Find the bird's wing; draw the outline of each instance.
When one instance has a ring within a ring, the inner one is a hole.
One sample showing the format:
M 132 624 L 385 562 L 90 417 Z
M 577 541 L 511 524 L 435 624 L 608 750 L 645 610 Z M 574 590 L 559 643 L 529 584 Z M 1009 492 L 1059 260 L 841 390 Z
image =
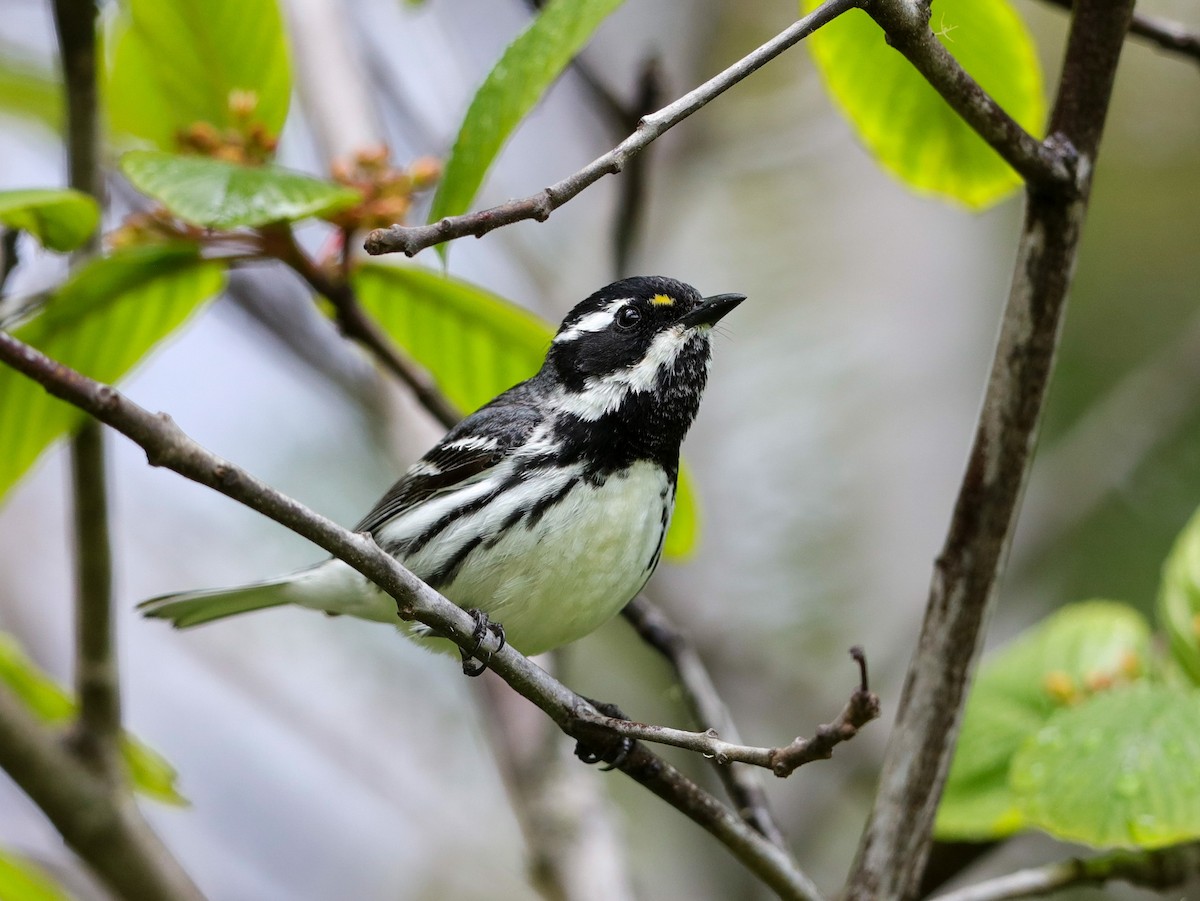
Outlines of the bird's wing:
M 498 465 L 527 439 L 543 418 L 518 386 L 462 421 L 419 461 L 413 465 L 358 524 L 354 530 L 373 532 L 397 516 L 439 494 L 453 490 L 477 479 Z

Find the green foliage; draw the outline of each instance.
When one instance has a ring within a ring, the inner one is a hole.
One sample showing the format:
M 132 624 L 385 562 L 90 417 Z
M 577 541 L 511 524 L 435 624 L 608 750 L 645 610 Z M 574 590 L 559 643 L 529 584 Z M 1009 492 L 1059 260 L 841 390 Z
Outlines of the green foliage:
M 76 704 L 65 691 L 30 660 L 11 636 L 0 632 L 0 682 L 13 692 L 37 718 L 51 725 L 62 725 L 74 717 Z M 121 754 L 133 785 L 139 792 L 165 803 L 182 806 L 188 802 L 175 789 L 176 772 L 164 758 L 127 732 L 121 738 Z M 8 900 L 10 896 L 3 891 L 3 859 L 0 857 L 0 899 Z
M 111 39 L 112 57 L 105 97 L 113 130 L 147 140 L 162 150 L 174 149 L 178 132 L 197 122 L 207 122 L 218 129 L 241 128 L 246 122 L 231 105 L 233 92 L 251 92 L 257 100 L 251 118 L 276 136 L 285 122 L 290 98 L 291 82 L 286 40 L 276 0 L 128 0 Z
M 248 166 L 205 157 L 183 156 L 153 151 L 132 151 L 122 157 L 121 170 L 135 187 L 161 203 L 177 217 L 197 226 L 224 229 L 243 227 L 255 228 L 276 222 L 296 220 L 331 213 L 353 205 L 361 199 L 358 191 L 275 166 Z
M 507 138 L 588 40 L 602 21 L 621 4 L 621 0 L 551 0 L 537 17 L 508 47 L 473 98 L 453 147 L 430 212 L 430 222 L 467 211 L 487 171 Z
M 0 192 L 0 223 L 32 233 L 46 248 L 62 252 L 73 250 L 87 241 L 99 225 L 99 209 L 94 199 L 86 194 L 73 190 L 33 189 Z
M 1157 848 L 1200 837 L 1200 692 L 1146 682 L 1097 695 L 1086 703 L 1057 711 L 1033 739 L 1024 745 L 1013 761 L 1012 784 L 1023 803 L 1028 823 L 1062 839 L 1100 847 Z
M 430 372 L 447 398 L 462 411 L 474 411 L 497 394 L 534 374 L 540 367 L 554 332 L 538 317 L 474 285 L 418 267 L 365 264 L 355 269 L 351 282 L 363 307 L 410 357 Z
M 0 850 L 0 898 L 4 901 L 70 901 L 69 897 L 54 881 L 51 877 L 33 862 L 13 853 Z
M 899 53 L 886 45 L 882 32 L 866 14 L 856 9 L 820 29 L 808 41 L 819 72 L 835 102 L 879 164 L 917 192 L 939 195 L 977 210 L 992 205 L 1010 193 L 1020 183 L 1019 177 L 945 102 L 928 83 Z M 970 75 L 1028 132 L 1039 133 L 1045 116 L 1042 80 L 1036 49 L 1027 29 L 1007 0 L 940 0 L 933 6 L 931 26 L 941 41 Z M 817 0 L 802 0 L 805 9 L 810 11 L 819 5 Z
M 96 260 L 78 270 L 35 317 L 11 330 L 14 336 L 68 366 L 107 384 L 117 381 L 222 288 L 225 266 L 218 261 L 202 261 L 195 247 L 175 245 L 137 248 Z M 82 422 L 84 413 L 51 397 L 37 384 L 10 368 L 0 368 L 0 444 L 6 451 L 0 458 L 0 498 L 5 494 L 52 442 Z
M 1187 675 L 1196 683 L 1200 683 L 1200 511 L 1191 520 L 1179 536 L 1165 564 L 1158 600 L 1158 614 L 1168 636 L 1173 656 Z
M 38 122 L 55 131 L 61 130 L 63 117 L 62 88 L 54 74 L 37 67 L 17 62 L 7 55 L 4 47 L 0 46 L 0 113 Z
M 366 264 L 354 269 L 351 282 L 363 307 L 407 354 L 430 373 L 446 396 L 462 411 L 473 411 L 503 391 L 533 375 L 540 368 L 553 335 L 553 328 L 528 312 L 474 285 L 418 267 Z M 674 515 L 663 553 L 674 560 L 691 554 L 698 540 L 699 522 L 696 499 L 690 476 L 683 470 Z
M 1150 651 L 1149 627 L 1141 615 L 1130 607 L 1112 601 L 1090 601 L 1065 607 L 984 661 L 973 688 L 937 820 L 937 837 L 950 840 L 980 840 L 1002 837 L 1030 825 L 1024 804 L 1037 802 L 1033 796 L 1018 797 L 1009 783 L 1013 757 L 1062 709 L 1073 704 L 1089 707 L 1088 694 L 1137 677 L 1147 670 Z

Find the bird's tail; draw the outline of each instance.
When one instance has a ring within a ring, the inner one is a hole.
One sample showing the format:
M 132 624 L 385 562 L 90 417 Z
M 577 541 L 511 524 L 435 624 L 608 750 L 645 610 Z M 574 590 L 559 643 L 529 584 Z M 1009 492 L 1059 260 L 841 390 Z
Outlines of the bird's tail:
M 242 613 L 284 605 L 292 601 L 286 590 L 292 580 L 292 576 L 230 589 L 202 590 L 170 594 L 151 599 L 139 604 L 138 608 L 145 616 L 167 620 L 176 628 L 187 628 Z

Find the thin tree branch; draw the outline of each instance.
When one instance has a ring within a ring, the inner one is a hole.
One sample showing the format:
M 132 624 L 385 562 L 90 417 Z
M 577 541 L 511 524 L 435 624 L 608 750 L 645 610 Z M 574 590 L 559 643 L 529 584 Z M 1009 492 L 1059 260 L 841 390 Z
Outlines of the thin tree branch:
M 1069 887 L 1105 884 L 1112 881 L 1124 881 L 1139 887 L 1160 891 L 1174 889 L 1200 874 L 1200 843 L 1190 843 L 1154 851 L 1117 851 L 1086 859 L 1072 859 L 1012 873 L 938 896 L 936 901 L 1010 901 L 1014 899 L 1044 896 Z
M 72 404 L 129 437 L 145 450 L 150 465 L 162 466 L 216 490 L 300 534 L 356 569 L 395 599 L 399 618 L 419 621 L 468 650 L 478 651 L 473 617 L 416 578 L 366 535 L 347 531 L 198 445 L 165 414 L 150 414 L 110 386 L 92 381 L 0 330 L 0 360 L 42 384 L 51 394 Z M 788 853 L 773 845 L 720 802 L 638 743 L 618 767 L 706 829 L 781 897 L 809 901 L 822 897 Z M 604 720 L 589 702 L 562 685 L 508 644 L 490 654 L 489 668 L 546 713 L 568 735 L 586 742 L 595 740 L 597 719 Z
M 1129 33 L 1142 38 L 1156 45 L 1161 49 L 1188 57 L 1200 65 L 1200 34 L 1191 31 L 1179 23 L 1135 12 L 1130 24 Z M 1073 0 L 1045 0 L 1051 5 L 1070 11 L 1073 5 Z
M 664 656 L 678 675 L 683 694 L 693 719 L 704 730 L 713 730 L 733 743 L 741 743 L 741 739 L 727 707 L 718 692 L 696 648 L 665 614 L 643 596 L 638 596 L 621 613 L 644 641 Z M 743 818 L 773 843 L 782 848 L 787 846 L 787 842 L 770 809 L 763 785 L 756 771 L 746 764 L 734 762 L 725 766 L 717 765 L 716 769 L 735 808 Z
M 863 7 L 885 33 L 888 42 L 906 58 L 967 124 L 979 134 L 1028 184 L 1044 187 L 1070 185 L 1073 179 L 1062 148 L 1038 140 L 1027 132 L 970 76 L 937 38 L 929 26 L 930 3 L 910 0 L 870 0 Z
M 798 737 L 788 745 L 774 748 L 746 746 L 721 739 L 715 730 L 700 733 L 640 723 L 600 714 L 583 713 L 578 717 L 583 725 L 597 727 L 629 738 L 665 744 L 693 751 L 715 760 L 719 766 L 740 762 L 770 769 L 777 777 L 785 778 L 801 766 L 819 759 L 829 759 L 835 746 L 854 737 L 862 726 L 881 715 L 879 699 L 867 686 L 865 659 L 860 649 L 854 647 L 851 652 L 861 669 L 861 683 L 833 723 L 820 725 L 812 739 Z
M 142 819 L 133 800 L 127 793 L 114 793 L 110 785 L 90 770 L 64 746 L 60 735 L 38 722 L 8 688 L 0 684 L 0 766 L 45 813 L 69 845 L 87 863 L 119 898 L 141 901 L 203 901 L 202 895 Z
M 1072 147 L 1078 155 L 1077 181 L 1071 193 L 1027 188 L 1026 215 L 1011 288 L 977 430 L 943 550 L 937 559 L 919 642 L 908 671 L 877 794 L 848 883 L 847 899 L 910 899 L 917 894 L 931 841 L 934 817 L 951 759 L 970 679 L 982 646 L 984 629 L 994 605 L 1031 459 L 1049 377 L 1052 371 L 1091 184 L 1092 173 L 1133 0 L 1077 0 L 1062 76 L 1049 128 L 1052 142 Z
M 530 219 L 545 221 L 552 212 L 604 176 L 620 172 L 630 159 L 667 131 L 825 24 L 844 12 L 860 5 L 865 0 L 827 0 L 821 6 L 718 75 L 667 106 L 643 118 L 635 131 L 615 148 L 598 158 L 578 172 L 532 196 L 473 213 L 443 219 L 437 223 L 423 226 L 393 226 L 372 231 L 367 237 L 364 248 L 371 254 L 402 252 L 411 257 L 427 247 L 466 235 L 481 236 L 499 227 Z
M 77 753 L 114 786 L 122 779 L 119 755 L 121 724 L 120 697 L 112 617 L 112 572 L 103 432 L 99 424 L 89 420 L 82 425 L 70 444 L 73 491 L 76 571 L 76 647 L 75 684 L 79 710 L 72 739 Z M 96 6 L 93 0 L 55 0 L 53 7 L 64 76 L 69 183 L 72 188 L 87 193 L 102 205 L 104 200 L 96 78 Z M 100 246 L 98 230 L 72 259 L 76 266 L 95 254 Z
M 426 372 L 406 358 L 359 305 L 356 294 L 347 280 L 328 276 L 299 246 L 290 227 L 285 225 L 264 234 L 264 250 L 293 269 L 319 294 L 325 297 L 334 307 L 342 333 L 365 347 L 391 372 L 409 387 L 418 401 L 447 429 L 461 420 L 462 415 L 438 388 L 436 383 Z

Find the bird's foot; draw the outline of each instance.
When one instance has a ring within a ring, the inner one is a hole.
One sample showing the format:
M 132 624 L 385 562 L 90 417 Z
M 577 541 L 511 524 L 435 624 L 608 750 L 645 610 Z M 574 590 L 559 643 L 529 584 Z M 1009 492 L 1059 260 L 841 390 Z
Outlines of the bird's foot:
M 618 768 L 625 762 L 635 745 L 635 741 L 627 736 L 620 736 L 609 732 L 601 736 L 577 741 L 574 751 L 575 756 L 586 764 L 605 763 L 601 770 L 606 771 Z M 584 698 L 603 715 L 611 718 L 625 720 L 629 719 L 616 705 Z
M 470 677 L 477 677 L 487 669 L 492 655 L 500 651 L 507 644 L 503 626 L 490 620 L 486 613 L 477 609 L 470 609 L 466 611 L 476 623 L 472 635 L 474 643 L 470 651 L 460 649 L 463 674 Z M 485 650 L 482 657 L 478 656 L 485 640 L 490 635 L 496 639 L 496 648 Z

